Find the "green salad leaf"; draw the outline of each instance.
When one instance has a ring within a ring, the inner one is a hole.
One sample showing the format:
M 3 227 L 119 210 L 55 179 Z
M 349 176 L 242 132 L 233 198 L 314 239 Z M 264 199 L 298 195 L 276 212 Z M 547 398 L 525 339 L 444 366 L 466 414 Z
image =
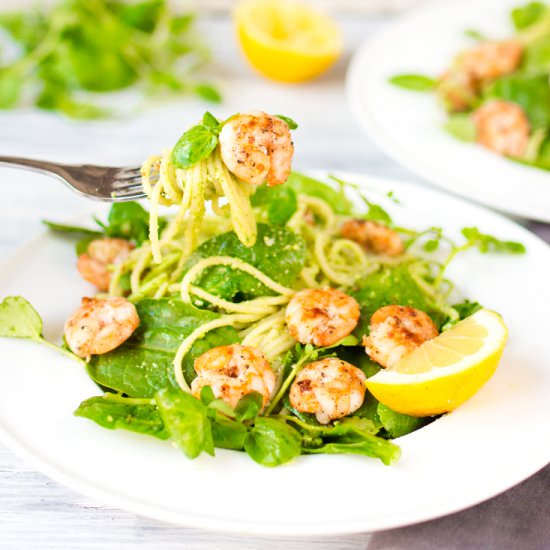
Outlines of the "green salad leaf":
M 93 380 L 101 386 L 134 397 L 152 398 L 160 390 L 166 388 L 178 388 L 173 373 L 173 358 L 183 339 L 203 323 L 218 318 L 218 314 L 205 310 L 200 310 L 175 298 L 162 299 L 145 299 L 135 304 L 140 320 L 140 326 L 125 343 L 109 353 L 92 357 L 88 367 L 88 371 Z M 196 375 L 193 366 L 195 358 L 213 347 L 239 342 L 238 333 L 231 327 L 221 327 L 210 332 L 203 338 L 195 342 L 183 362 L 184 374 L 189 383 Z
M 256 420 L 253 428 L 249 431 L 244 442 L 244 449 L 254 461 L 265 466 L 272 467 L 280 465 L 290 461 L 301 454 L 301 437 L 298 431 L 283 421 L 275 418 L 265 417 L 259 417 Z
M 267 220 L 270 225 L 285 225 L 297 210 L 298 202 L 296 192 L 290 187 L 286 185 L 282 185 L 271 187 L 263 185 L 259 187 L 251 198 L 252 206 L 261 208 L 266 214 Z
M 156 406 L 152 404 L 137 403 L 135 399 L 129 399 L 110 393 L 105 393 L 104 395 L 90 398 L 82 402 L 75 412 L 75 416 L 87 418 L 108 429 L 123 429 L 156 437 L 160 439 L 168 439 L 169 435 L 165 428 L 164 424 Z
M 319 198 L 329 203 L 332 207 L 335 213 L 341 215 L 352 215 L 354 212 L 353 204 L 348 197 L 342 187 L 338 191 L 329 185 L 321 181 L 297 172 L 292 172 L 289 177 L 285 185 L 293 189 L 296 194 L 303 194 Z
M 210 84 L 197 82 L 193 75 L 208 59 L 208 52 L 193 30 L 193 17 L 188 14 L 179 15 L 173 12 L 165 0 L 140 0 L 129 2 L 106 0 L 60 0 L 54 7 L 0 14 L 0 27 L 4 28 L 20 48 L 20 55 L 0 69 L 0 108 L 13 108 L 29 97 L 39 108 L 58 111 L 72 118 L 97 118 L 111 114 L 110 110 L 99 107 L 89 101 L 94 93 L 116 91 L 136 84 L 151 95 L 166 92 L 193 93 L 209 101 L 220 101 L 219 92 Z
M 293 130 L 298 128 L 298 124 L 291 118 L 283 115 L 277 114 L 276 117 L 284 121 L 288 126 L 290 130 Z
M 422 427 L 434 419 L 423 417 L 424 418 L 415 417 L 399 413 L 380 403 L 377 405 L 377 413 L 381 423 L 390 438 L 394 439 L 403 436 L 416 430 Z
M 514 241 L 502 240 L 488 234 L 481 233 L 477 227 L 464 227 L 461 232 L 469 245 L 477 247 L 479 251 L 483 253 L 496 252 L 515 254 L 524 254 L 526 251 L 525 247 L 522 243 Z
M 172 441 L 189 458 L 195 458 L 203 452 L 214 456 L 214 443 L 211 425 L 207 412 L 207 407 L 199 400 L 185 392 L 165 388 L 159 391 L 155 397 L 159 412 Z
M 131 201 L 125 202 L 113 203 L 108 214 L 108 223 L 105 229 L 106 236 L 121 238 L 135 242 L 138 246 L 148 239 L 149 229 L 149 214 L 139 203 Z
M 30 303 L 24 298 L 20 296 L 8 296 L 0 304 L 0 337 L 5 337 L 26 338 L 36 340 L 42 340 L 42 319 Z
M 511 19 L 516 30 L 520 31 L 536 23 L 543 16 L 547 9 L 546 4 L 541 2 L 529 2 L 527 4 L 515 7 L 511 12 Z
M 388 81 L 395 86 L 409 90 L 422 92 L 433 90 L 436 84 L 436 80 L 433 78 L 425 75 L 415 74 L 401 74 L 390 77 Z
M 282 285 L 291 286 L 298 276 L 305 262 L 305 245 L 302 238 L 286 228 L 279 226 L 273 227 L 263 224 L 258 224 L 258 236 L 255 244 L 251 247 L 244 246 L 233 231 L 214 236 L 200 245 L 190 257 L 185 266 L 185 272 L 201 260 L 213 256 L 228 256 L 241 259 L 257 268 Z M 226 299 L 249 299 L 272 294 L 272 292 L 254 277 L 226 266 L 213 266 L 205 270 L 193 283 L 211 293 Z
M 63 224 L 47 220 L 42 220 L 42 223 L 47 226 L 50 230 L 62 233 L 66 233 L 71 234 L 98 237 L 102 236 L 104 233 L 100 231 L 91 229 L 84 227 L 67 224 Z
M 474 122 L 472 118 L 469 114 L 458 113 L 450 115 L 444 125 L 444 129 L 450 134 L 461 141 L 468 142 L 473 142 L 476 140 L 477 130 Z
M 192 127 L 183 134 L 173 148 L 171 156 L 172 162 L 176 168 L 188 169 L 201 160 L 207 158 L 214 150 L 218 143 L 218 136 L 216 131 L 209 125 L 201 124 Z

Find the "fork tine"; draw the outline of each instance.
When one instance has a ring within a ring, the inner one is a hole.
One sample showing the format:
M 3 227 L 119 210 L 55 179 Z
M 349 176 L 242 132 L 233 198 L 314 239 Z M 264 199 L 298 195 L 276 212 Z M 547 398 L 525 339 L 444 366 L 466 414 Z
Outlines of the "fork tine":
M 126 167 L 120 168 L 117 172 L 117 179 L 140 176 L 141 174 L 141 167 L 131 166 L 133 167 Z
M 138 178 L 135 177 L 131 178 L 120 178 L 114 181 L 113 180 L 112 187 L 114 189 L 120 189 L 125 188 L 132 185 L 136 185 L 141 186 L 142 182 L 141 177 Z
M 111 198 L 112 200 L 121 202 L 126 201 L 137 200 L 141 199 L 146 198 L 146 194 L 143 192 L 138 192 L 129 190 L 127 191 L 113 191 L 111 194 Z

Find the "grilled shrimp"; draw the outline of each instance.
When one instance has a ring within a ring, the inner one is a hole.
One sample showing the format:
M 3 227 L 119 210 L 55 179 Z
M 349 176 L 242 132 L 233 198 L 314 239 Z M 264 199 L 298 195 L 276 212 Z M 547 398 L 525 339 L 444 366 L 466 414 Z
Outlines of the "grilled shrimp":
M 477 142 L 489 149 L 503 155 L 517 157 L 523 156 L 528 146 L 529 136 L 529 122 L 522 108 L 514 103 L 498 100 L 494 100 L 485 104 L 475 111 L 473 118 L 477 131 Z
M 341 228 L 341 235 L 345 238 L 357 242 L 366 250 L 377 254 L 381 254 L 389 256 L 396 256 L 404 253 L 404 246 L 400 237 L 395 231 L 384 225 L 372 221 L 356 219 L 345 221 Z
M 235 344 L 212 348 L 195 360 L 194 367 L 197 374 L 191 385 L 192 394 L 199 398 L 203 386 L 210 386 L 215 396 L 222 399 L 234 407 L 243 396 L 255 391 L 263 395 L 263 405 L 265 406 L 273 391 L 276 383 L 276 377 L 269 364 L 262 354 L 253 347 Z
M 359 368 L 337 358 L 328 358 L 306 365 L 298 374 L 290 389 L 289 397 L 291 405 L 298 411 L 315 414 L 318 421 L 322 424 L 327 424 L 332 420 L 346 416 L 356 411 L 363 404 L 365 392 L 365 376 Z
M 482 43 L 475 47 L 460 54 L 456 60 L 456 65 L 479 81 L 486 82 L 513 72 L 519 66 L 523 52 L 523 46 L 519 41 L 513 40 L 507 40 L 505 41 L 490 41 Z
M 340 291 L 332 288 L 324 288 L 322 289 L 305 289 L 298 292 L 293 296 L 286 308 L 285 318 L 288 329 L 292 337 L 302 344 L 313 344 L 320 347 L 330 346 L 351 333 L 357 324 L 360 313 L 359 306 L 355 299 Z
M 116 348 L 129 338 L 139 325 L 140 321 L 135 307 L 132 303 L 121 297 L 111 297 L 104 300 L 84 297 L 80 308 L 66 321 L 64 330 L 66 342 L 73 353 L 79 357 L 86 358 L 92 355 L 104 354 Z
M 362 337 L 366 353 L 375 361 L 384 367 L 391 367 L 403 357 L 412 351 L 424 342 L 438 336 L 437 328 L 430 317 L 423 311 L 409 307 L 394 305 L 379 308 L 372 316 L 370 322 L 370 335 Z
M 77 269 L 85 280 L 95 285 L 101 291 L 108 290 L 110 281 L 109 265 L 123 262 L 128 256 L 130 252 L 134 247 L 129 241 L 123 239 L 106 237 L 104 238 L 96 239 L 90 242 L 85 253 L 79 256 L 77 263 Z
M 261 111 L 236 115 L 224 124 L 219 136 L 220 150 L 223 161 L 229 170 L 241 180 L 258 186 L 266 181 L 269 186 L 273 186 L 285 183 L 291 171 L 291 165 L 294 149 L 288 124 L 281 119 Z

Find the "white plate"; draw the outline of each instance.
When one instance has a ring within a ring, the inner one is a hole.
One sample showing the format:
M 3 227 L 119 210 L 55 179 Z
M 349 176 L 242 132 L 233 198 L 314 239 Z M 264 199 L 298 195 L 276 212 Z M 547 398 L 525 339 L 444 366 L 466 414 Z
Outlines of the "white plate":
M 388 467 L 373 459 L 349 456 L 308 456 L 276 469 L 263 468 L 239 452 L 219 451 L 214 459 L 205 455 L 192 462 L 167 443 L 124 431 L 109 431 L 71 414 L 82 400 L 99 392 L 79 364 L 39 345 L 21 340 L 0 339 L 0 439 L 37 468 L 62 483 L 104 503 L 169 522 L 212 529 L 278 535 L 314 535 L 359 532 L 395 527 L 443 515 L 482 501 L 510 487 L 542 468 L 550 459 L 549 423 L 550 365 L 543 359 L 550 355 L 545 304 L 550 303 L 550 248 L 526 230 L 495 214 L 438 192 L 399 183 L 343 174 L 346 178 L 366 184 L 370 190 L 395 191 L 403 206 L 388 205 L 400 223 L 413 226 L 442 225 L 453 235 L 464 225 L 478 225 L 482 230 L 526 243 L 528 254 L 516 257 L 467 253 L 453 265 L 451 274 L 463 293 L 502 313 L 510 328 L 510 339 L 500 367 L 487 385 L 465 405 L 425 428 L 398 440 L 403 456 L 396 466 Z M 79 302 L 81 296 L 92 291 L 76 274 L 73 246 L 62 239 L 46 233 L 27 246 L 0 271 L 0 296 L 20 294 L 28 298 L 44 317 L 46 337 L 60 339 L 63 322 Z
M 550 222 L 550 173 L 521 165 L 490 152 L 477 144 L 463 143 L 450 136 L 442 127 L 446 116 L 433 94 L 416 93 L 398 88 L 388 83 L 388 77 L 403 73 L 419 73 L 435 76 L 441 74 L 450 63 L 457 52 L 473 44 L 472 40 L 464 37 L 464 30 L 474 28 L 490 36 L 503 37 L 510 36 L 509 12 L 520 0 L 453 0 L 433 3 L 385 27 L 363 45 L 355 55 L 349 70 L 347 83 L 348 95 L 355 116 L 362 128 L 391 156 L 414 172 L 441 187 L 512 214 Z

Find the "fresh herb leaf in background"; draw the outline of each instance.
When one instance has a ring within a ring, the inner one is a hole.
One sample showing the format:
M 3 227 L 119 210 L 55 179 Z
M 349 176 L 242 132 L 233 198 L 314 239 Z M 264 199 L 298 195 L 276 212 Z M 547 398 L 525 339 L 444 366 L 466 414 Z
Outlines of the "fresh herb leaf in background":
M 294 130 L 298 128 L 298 124 L 291 118 L 283 115 L 274 115 L 278 118 L 286 122 L 290 130 Z
M 471 28 L 465 30 L 464 33 L 465 36 L 474 40 L 482 42 L 488 40 L 488 38 L 485 34 L 480 31 L 476 29 Z
M 63 0 L 51 9 L 37 9 L 0 15 L 0 24 L 21 48 L 21 56 L 9 64 L 0 67 L 0 108 L 12 108 L 20 104 L 26 95 L 30 95 L 35 105 L 43 109 L 59 111 L 72 118 L 96 118 L 108 115 L 109 111 L 90 102 L 93 93 L 117 91 L 135 84 L 152 94 L 166 92 L 193 93 L 208 101 L 220 102 L 219 92 L 210 84 L 196 81 L 194 74 L 208 59 L 207 50 L 193 30 L 193 17 L 187 14 L 179 15 L 172 11 L 165 0 L 145 0 L 130 3 L 106 0 Z
M 409 90 L 423 92 L 433 90 L 436 84 L 436 80 L 429 76 L 417 74 L 400 74 L 389 78 L 389 82 L 395 86 Z
M 494 252 L 499 252 L 513 254 L 524 254 L 526 251 L 525 247 L 522 243 L 514 241 L 502 240 L 488 234 L 481 233 L 477 227 L 465 227 L 461 231 L 466 240 L 468 246 L 477 247 L 479 251 L 483 253 Z
M 515 8 L 511 12 L 511 19 L 517 31 L 522 30 L 532 25 L 538 21 L 547 10 L 547 6 L 541 2 L 530 2 L 526 4 Z
M 450 134 L 461 141 L 468 142 L 473 142 L 476 140 L 477 130 L 471 115 L 459 113 L 450 115 L 443 127 Z

